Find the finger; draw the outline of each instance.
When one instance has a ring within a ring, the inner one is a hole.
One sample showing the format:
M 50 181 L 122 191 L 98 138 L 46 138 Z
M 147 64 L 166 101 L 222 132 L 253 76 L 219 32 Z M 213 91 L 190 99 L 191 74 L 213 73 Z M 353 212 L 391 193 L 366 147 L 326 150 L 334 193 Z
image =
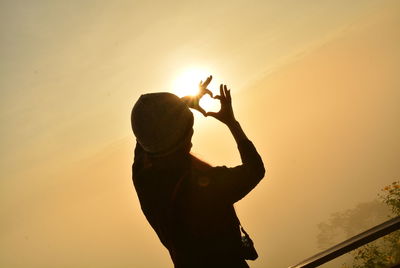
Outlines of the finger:
M 199 87 L 202 87 L 202 79 L 199 84 Z
M 207 113 L 206 112 L 202 107 L 199 106 L 195 108 L 200 112 L 201 112 L 205 117 Z
M 221 100 L 221 96 L 220 95 L 216 95 L 212 98 L 216 99 Z
M 228 86 L 224 85 L 223 90 L 225 99 L 227 99 L 227 87 Z
M 224 91 L 226 98 L 227 102 L 229 102 L 230 104 L 231 100 L 230 90 L 228 90 L 226 85 L 224 85 Z
M 212 96 L 213 98 L 213 93 L 208 89 L 205 89 L 204 92 L 204 94 L 209 94 L 211 98 Z
M 211 76 L 208 76 L 205 82 L 205 83 L 209 83 L 211 80 Z
M 223 88 L 223 84 L 221 84 L 220 87 L 220 92 L 221 100 L 220 98 L 221 101 L 225 99 L 225 96 Z
M 200 98 L 207 94 L 211 96 L 209 97 L 213 97 L 213 94 L 209 89 L 201 87 L 199 92 L 197 96 Z
M 223 90 L 223 86 L 221 83 L 220 88 L 220 94 L 218 99 L 220 100 L 221 106 L 225 104 L 225 96 Z
M 211 75 L 208 77 L 207 78 L 203 85 L 201 86 L 206 87 L 210 84 L 210 83 L 212 79 L 212 76 Z

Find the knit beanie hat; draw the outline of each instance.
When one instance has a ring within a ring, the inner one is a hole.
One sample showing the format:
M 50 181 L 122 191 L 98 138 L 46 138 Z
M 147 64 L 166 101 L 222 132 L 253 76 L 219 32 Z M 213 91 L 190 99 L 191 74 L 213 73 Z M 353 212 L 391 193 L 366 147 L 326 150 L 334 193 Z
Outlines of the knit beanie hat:
M 147 152 L 154 156 L 162 156 L 170 154 L 186 143 L 190 141 L 194 119 L 192 113 L 187 105 L 178 97 L 171 93 L 161 92 L 159 93 L 152 93 L 141 95 L 134 106 L 131 115 L 131 121 L 132 129 L 136 137 L 137 141 L 143 148 Z

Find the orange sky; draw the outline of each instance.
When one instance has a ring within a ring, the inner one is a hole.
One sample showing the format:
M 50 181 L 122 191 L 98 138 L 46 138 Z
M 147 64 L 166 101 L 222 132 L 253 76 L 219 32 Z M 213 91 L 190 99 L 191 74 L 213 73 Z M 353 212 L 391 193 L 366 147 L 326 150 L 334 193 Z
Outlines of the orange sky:
M 0 267 L 172 267 L 168 256 L 143 216 L 131 182 L 130 168 L 134 141 L 130 128 L 129 116 L 132 105 L 142 92 L 172 90 L 173 81 L 185 68 L 200 66 L 214 75 L 213 87 L 223 82 L 231 86 L 236 116 L 261 153 L 267 168 L 267 177 L 250 195 L 237 204 L 238 214 L 255 241 L 260 257 L 251 267 L 287 267 L 317 252 L 316 238 L 317 224 L 328 219 L 330 214 L 354 207 L 358 203 L 372 200 L 383 186 L 399 178 L 400 140 L 400 81 L 397 73 L 400 68 L 399 44 L 400 6 L 396 1 L 317 1 L 242 1 L 198 4 L 194 2 L 149 4 L 145 2 L 108 1 L 55 3 L 51 1 L 27 2 L 4 1 L 0 4 L 1 30 L 1 84 L 0 115 L 2 124 L 0 165 L 2 172 L 0 183 Z M 239 155 L 227 129 L 213 119 L 196 116 L 193 152 L 213 164 L 239 165 Z

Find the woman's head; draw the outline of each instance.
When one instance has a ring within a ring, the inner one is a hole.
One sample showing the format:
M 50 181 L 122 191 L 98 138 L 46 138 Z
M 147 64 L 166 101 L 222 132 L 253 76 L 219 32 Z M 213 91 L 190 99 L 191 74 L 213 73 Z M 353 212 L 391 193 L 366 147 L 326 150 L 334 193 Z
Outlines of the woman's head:
M 193 114 L 185 103 L 175 95 L 170 93 L 163 92 L 157 93 L 144 94 L 140 97 L 132 109 L 131 120 L 132 128 L 138 142 L 147 153 L 153 156 L 163 156 L 168 155 L 191 144 L 191 139 L 193 132 Z

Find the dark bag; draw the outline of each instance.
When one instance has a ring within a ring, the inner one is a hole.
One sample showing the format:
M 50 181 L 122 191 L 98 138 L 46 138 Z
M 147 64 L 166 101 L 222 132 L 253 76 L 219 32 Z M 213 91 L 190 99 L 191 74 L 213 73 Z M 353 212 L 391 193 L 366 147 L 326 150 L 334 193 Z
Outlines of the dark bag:
M 258 256 L 257 252 L 254 246 L 254 244 L 252 240 L 248 234 L 240 224 L 240 228 L 243 234 L 241 238 L 242 242 L 241 247 L 241 252 L 244 259 L 249 260 L 255 260 L 259 257 Z

